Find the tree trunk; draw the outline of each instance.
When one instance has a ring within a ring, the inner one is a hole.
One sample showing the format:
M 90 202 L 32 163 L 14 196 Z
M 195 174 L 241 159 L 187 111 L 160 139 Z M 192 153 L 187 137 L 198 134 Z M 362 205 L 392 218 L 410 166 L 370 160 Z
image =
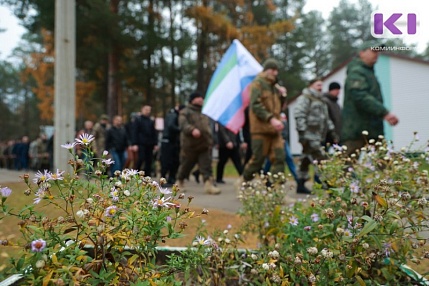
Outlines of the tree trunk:
M 197 29 L 199 29 L 199 36 L 197 40 L 198 44 L 197 49 L 197 88 L 200 92 L 204 92 L 205 84 L 204 70 L 205 62 L 205 56 L 206 58 L 208 52 L 207 41 L 208 34 L 203 25 L 200 22 L 200 26 L 199 28 L 197 23 Z M 203 4 L 204 6 L 208 6 L 207 0 L 203 0 Z
M 119 80 L 118 76 L 119 60 L 117 48 L 115 43 L 111 42 L 110 50 L 108 56 L 108 72 L 107 95 L 107 112 L 110 119 L 114 116 L 119 114 L 119 101 L 120 103 L 119 94 Z M 119 0 L 110 0 L 110 9 L 112 13 L 117 14 L 118 12 Z

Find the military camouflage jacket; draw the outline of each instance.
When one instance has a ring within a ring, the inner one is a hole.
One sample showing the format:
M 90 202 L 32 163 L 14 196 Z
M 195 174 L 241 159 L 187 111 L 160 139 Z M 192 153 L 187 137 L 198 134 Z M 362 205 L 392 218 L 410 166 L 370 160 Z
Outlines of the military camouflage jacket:
M 342 113 L 342 128 L 341 141 L 352 140 L 356 140 L 362 138 L 362 131 L 366 130 L 369 134 L 369 138 L 375 138 L 379 135 L 384 135 L 383 122 L 383 118 L 389 111 L 383 106 L 383 100 L 379 83 L 375 75 L 373 67 L 369 67 L 362 62 L 359 58 L 355 58 L 349 65 L 347 69 L 347 75 L 344 92 L 345 95 Z
M 275 87 L 275 82 L 271 82 L 265 75 L 262 71 L 254 80 L 251 84 L 250 103 L 249 111 L 250 131 L 253 134 L 279 134 L 270 123 L 270 119 L 274 117 L 280 120 L 280 115 L 282 104 L 282 97 Z
M 294 115 L 296 122 L 296 128 L 299 134 L 299 141 L 305 140 L 321 142 L 324 141 L 328 132 L 332 133 L 335 138 L 336 136 L 334 130 L 335 129 L 334 125 L 329 116 L 328 108 L 326 103 L 323 99 L 323 94 L 319 92 L 305 88 L 297 99 L 297 103 L 294 109 Z
M 203 107 L 195 105 L 189 104 L 184 108 L 180 111 L 179 116 L 180 140 L 181 148 L 189 150 L 193 150 L 198 151 L 209 148 L 213 143 L 212 132 L 209 119 L 207 116 L 201 113 Z M 201 131 L 201 135 L 198 139 L 192 136 L 192 130 L 196 128 Z

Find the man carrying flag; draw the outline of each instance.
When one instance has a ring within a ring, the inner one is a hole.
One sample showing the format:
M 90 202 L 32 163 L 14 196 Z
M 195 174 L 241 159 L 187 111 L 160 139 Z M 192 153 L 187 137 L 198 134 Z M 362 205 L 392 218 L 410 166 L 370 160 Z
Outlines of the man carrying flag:
M 252 157 L 245 167 L 243 174 L 244 181 L 248 181 L 252 180 L 255 174 L 259 173 L 267 157 L 272 163 L 272 174 L 284 173 L 285 165 L 284 158 L 285 158 L 283 141 L 281 133 L 284 126 L 280 118 L 281 109 L 286 95 L 286 89 L 277 84 L 278 66 L 278 62 L 273 59 L 267 59 L 263 65 L 263 69 L 252 82 L 250 88 L 250 98 L 249 115 L 252 151 Z

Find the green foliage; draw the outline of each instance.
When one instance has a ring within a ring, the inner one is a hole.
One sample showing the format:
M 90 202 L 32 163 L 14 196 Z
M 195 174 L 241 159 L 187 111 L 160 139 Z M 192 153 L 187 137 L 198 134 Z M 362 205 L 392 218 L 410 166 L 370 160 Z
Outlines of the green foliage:
M 243 203 L 242 215 L 246 222 L 244 230 L 254 232 L 260 240 L 260 248 L 254 251 L 239 251 L 226 245 L 218 246 L 217 241 L 224 241 L 222 234 L 213 234 L 209 240 L 197 239 L 199 243 L 190 248 L 185 256 L 171 261 L 175 265 L 181 264 L 182 269 L 193 269 L 189 276 L 196 281 L 218 281 L 219 285 L 226 284 L 235 278 L 247 285 L 414 285 L 418 283 L 403 271 L 405 262 L 411 261 L 417 264 L 429 257 L 429 253 L 421 250 L 427 243 L 428 202 L 426 198 L 429 188 L 428 169 L 419 169 L 424 161 L 429 162 L 429 150 L 411 158 L 407 155 L 407 149 L 396 151 L 391 149 L 382 137 L 377 142 L 373 140 L 355 156 L 347 157 L 343 148 L 336 146 L 329 159 L 319 163 L 320 174 L 325 186 L 315 184 L 314 191 L 316 195 L 290 205 L 283 203 L 287 193 L 284 176 L 268 174 L 243 185 L 241 189 L 241 199 Z M 229 267 L 213 267 L 221 264 Z
M 357 52 L 356 48 L 363 42 L 373 39 L 370 33 L 371 29 L 369 18 L 373 9 L 371 3 L 367 0 L 362 0 L 357 3 L 351 3 L 346 0 L 341 0 L 338 6 L 334 8 L 329 17 L 328 29 L 330 33 L 331 47 L 332 63 L 330 68 L 334 68 L 344 62 L 351 57 Z
M 35 196 L 33 205 L 26 206 L 21 210 L 13 210 L 7 202 L 11 191 L 6 187 L 1 189 L 1 208 L 0 221 L 16 217 L 20 220 L 19 224 L 22 238 L 15 240 L 0 240 L 3 246 L 22 246 L 20 258 L 10 260 L 10 266 L 0 274 L 2 278 L 13 273 L 20 273 L 24 275 L 25 284 L 44 285 L 50 283 L 63 284 L 126 284 L 141 281 L 147 281 L 153 283 L 173 281 L 168 272 L 156 265 L 157 246 L 166 240 L 180 237 L 187 224 L 187 220 L 198 216 L 188 208 L 191 199 L 186 200 L 184 194 L 179 194 L 177 189 L 170 190 L 159 187 L 163 182 L 157 182 L 141 173 L 131 170 L 118 171 L 112 179 L 105 175 L 111 161 L 105 153 L 102 158 L 89 160 L 94 156 L 90 146 L 94 136 L 84 134 L 72 144 L 67 144 L 63 147 L 68 149 L 73 158 L 70 162 L 74 171 L 66 176 L 62 170 L 54 173 L 38 171 L 32 183 L 28 175 L 23 177 L 29 189 L 24 194 Z M 35 204 L 43 204 L 58 211 L 53 214 L 40 212 L 35 209 Z M 79 158 L 73 151 L 76 144 L 83 148 L 83 157 Z
M 1 240 L 1 246 L 22 246 L 21 254 L 10 260 L 10 266 L 2 272 L 1 277 L 14 273 L 22 273 L 26 284 L 38 285 L 57 284 L 179 285 L 184 281 L 190 285 L 226 285 L 230 284 L 259 285 L 355 285 L 414 285 L 416 279 L 406 274 L 404 264 L 409 261 L 417 264 L 429 257 L 429 253 L 426 249 L 427 233 L 429 179 L 428 175 L 429 149 L 411 155 L 407 153 L 416 142 L 417 136 L 409 147 L 396 151 L 389 147 L 382 136 L 378 141 L 369 140 L 368 145 L 349 157 L 345 155 L 345 147 L 335 146 L 329 159 L 318 163 L 322 185 L 314 185 L 315 196 L 288 204 L 285 174 L 267 174 L 242 185 L 240 195 L 243 205 L 241 214 L 246 221 L 242 229 L 232 231 L 231 227 L 208 234 L 203 223 L 198 230 L 194 242 L 184 252 L 170 255 L 162 265 L 157 264 L 157 247 L 160 242 L 181 236 L 188 220 L 198 216 L 188 208 L 192 198 L 182 203 L 184 197 L 175 186 L 171 191 L 160 187 L 164 180 L 158 183 L 138 172 L 131 170 L 117 171 L 114 177 L 108 178 L 105 174 L 111 160 L 104 153 L 102 158 L 94 159 L 91 149 L 92 135 L 83 134 L 72 143 L 63 145 L 73 158 L 70 162 L 74 172 L 66 176 L 61 170 L 54 173 L 38 171 L 31 184 L 29 175 L 22 177 L 28 186 L 25 195 L 34 195 L 34 203 L 14 211 L 7 202 L 12 191 L 7 187 L 0 188 L 1 202 L 1 219 L 18 218 L 22 239 Z M 256 233 L 260 244 L 258 250 L 239 249 L 238 244 L 244 245 L 247 232 Z M 42 213 L 35 208 L 35 204 L 44 204 L 62 213 Z M 76 145 L 83 149 L 83 157 L 77 157 L 73 150 Z

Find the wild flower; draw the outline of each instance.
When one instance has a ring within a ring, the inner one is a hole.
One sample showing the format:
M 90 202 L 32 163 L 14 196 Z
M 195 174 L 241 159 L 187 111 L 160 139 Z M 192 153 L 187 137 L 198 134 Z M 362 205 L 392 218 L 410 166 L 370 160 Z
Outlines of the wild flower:
M 66 149 L 69 150 L 73 150 L 76 145 L 76 142 L 71 142 L 73 143 L 62 144 L 61 147 Z
M 110 195 L 112 197 L 112 201 L 113 201 L 117 202 L 119 199 L 119 192 L 116 188 L 112 188 L 112 192 L 111 190 Z
M 197 236 L 195 240 L 193 241 L 193 245 L 196 246 L 200 245 L 203 246 L 203 245 L 206 246 L 211 245 L 212 241 L 212 240 L 209 236 L 206 240 L 203 236 Z
M 392 244 L 389 242 L 385 242 L 384 244 L 383 242 L 383 247 L 384 253 L 386 257 L 390 257 L 391 253 L 392 251 L 393 253 Z
M 104 164 L 107 166 L 109 166 L 115 163 L 115 161 L 110 158 L 106 159 L 103 159 L 102 162 Z
M 319 220 L 320 219 L 318 214 L 317 213 L 313 213 L 311 216 L 311 220 L 314 222 L 318 222 Z
M 298 225 L 299 222 L 297 217 L 293 216 L 292 215 L 289 219 L 289 223 L 294 226 Z
M 166 188 L 159 187 L 159 189 L 160 193 L 164 195 L 168 195 L 172 194 L 172 191 L 170 189 Z
M 166 198 L 164 197 L 158 197 L 157 199 L 153 200 L 152 204 L 154 208 L 161 207 L 167 207 L 174 206 L 175 204 L 170 202 L 171 197 Z
M 64 175 L 65 171 L 60 171 L 58 168 L 55 173 L 49 173 L 49 180 L 55 181 L 64 180 L 63 173 Z
M 43 268 L 45 265 L 45 261 L 43 260 L 38 260 L 35 265 L 37 269 L 38 268 Z
M 326 258 L 332 258 L 334 254 L 333 253 L 333 252 L 326 248 L 325 248 L 321 251 L 321 255 Z
M 89 133 L 84 133 L 80 135 L 79 138 L 76 138 L 75 141 L 78 144 L 82 145 L 87 146 L 95 139 L 94 135 L 88 134 Z
M 351 237 L 352 236 L 352 232 L 348 229 L 345 229 L 343 233 L 344 236 L 347 237 Z
M 42 252 L 46 247 L 46 241 L 42 239 L 38 239 L 31 242 L 31 250 L 34 252 Z
M 110 217 L 114 217 L 116 214 L 118 210 L 117 206 L 113 205 L 108 207 L 107 207 L 104 213 L 105 216 Z
M 39 204 L 42 199 L 45 198 L 46 194 L 46 190 L 43 188 L 39 188 L 35 195 L 36 197 L 34 199 L 33 203 L 35 204 Z
M 350 185 L 350 191 L 353 193 L 359 193 L 360 188 L 359 186 L 359 182 L 357 181 L 353 181 Z
M 307 252 L 312 255 L 316 255 L 318 253 L 318 249 L 315 247 L 309 247 L 308 249 L 307 247 Z
M 0 189 L 0 193 L 2 197 L 9 197 L 11 195 L 12 191 L 9 187 L 4 187 Z
M 77 216 L 81 218 L 85 217 L 85 216 L 89 215 L 89 210 L 87 209 L 81 209 L 83 210 L 78 210 L 76 213 Z
M 33 180 L 33 182 L 39 184 L 45 182 L 46 182 L 51 179 L 51 173 L 47 170 L 45 169 L 42 174 L 42 172 L 40 170 L 36 172 L 35 177 Z

